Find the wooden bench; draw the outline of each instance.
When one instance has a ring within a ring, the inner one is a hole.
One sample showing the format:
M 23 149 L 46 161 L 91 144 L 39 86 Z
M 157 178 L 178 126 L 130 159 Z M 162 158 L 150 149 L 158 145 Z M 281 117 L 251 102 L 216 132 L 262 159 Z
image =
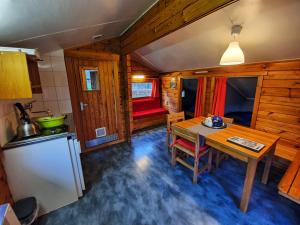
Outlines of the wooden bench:
M 299 153 L 300 149 L 300 145 L 294 142 L 289 141 L 281 138 L 278 142 L 276 146 L 275 155 L 279 157 L 292 162 L 294 159 L 298 151 Z
M 156 126 L 162 124 L 166 124 L 167 119 L 166 118 L 166 114 L 162 114 L 164 115 L 157 115 L 145 118 L 137 119 L 133 120 L 133 131 L 139 130 L 142 129 L 149 127 Z
M 279 192 L 282 196 L 286 197 L 300 204 L 300 151 L 298 151 L 294 159 L 291 163 L 289 167 L 281 180 L 278 186 Z
M 132 103 L 133 113 L 133 131 L 157 125 L 166 123 L 166 115 L 168 111 L 161 107 L 161 103 L 159 98 L 154 98 L 148 97 L 150 98 L 146 98 L 134 99 Z

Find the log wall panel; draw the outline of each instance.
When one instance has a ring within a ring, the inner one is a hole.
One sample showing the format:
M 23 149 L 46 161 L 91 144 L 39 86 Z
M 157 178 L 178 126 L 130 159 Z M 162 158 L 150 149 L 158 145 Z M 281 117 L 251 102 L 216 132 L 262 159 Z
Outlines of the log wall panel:
M 179 95 L 179 91 L 177 88 L 173 89 L 170 86 L 171 80 L 174 76 L 177 80 L 177 87 L 179 86 L 178 77 L 176 77 L 180 74 L 174 74 L 170 76 L 164 76 L 161 78 L 162 82 L 162 106 L 170 112 L 171 113 L 180 111 L 179 110 L 179 103 L 178 99 Z
M 8 185 L 5 171 L 1 159 L 0 162 L 0 204 L 8 203 L 13 204 L 13 201 L 11 193 Z M 1 152 L 1 148 L 0 150 Z
M 131 58 L 131 56 L 129 55 L 127 55 L 125 61 L 126 59 L 126 65 L 127 69 L 126 72 L 127 78 L 127 82 L 128 102 L 128 118 L 129 120 L 127 125 L 129 126 L 129 131 L 131 135 L 132 133 L 134 128 L 133 127 L 133 117 L 132 100 L 132 78 L 131 80 L 132 75 Z
M 291 92 L 289 88 L 277 88 L 263 87 L 262 90 L 262 95 L 265 96 L 272 96 L 283 97 L 287 97 L 291 96 Z
M 148 78 L 155 77 L 159 77 L 159 73 L 138 62 L 134 60 L 131 58 L 130 64 L 131 66 L 131 70 L 132 74 L 140 74 L 144 75 Z
M 248 65 L 229 66 L 213 68 L 206 68 L 207 74 L 198 75 L 198 77 L 203 76 L 207 76 L 207 84 L 204 115 L 211 111 L 214 87 L 214 78 L 218 76 L 249 76 L 260 75 L 263 77 L 257 110 L 257 116 L 253 122 L 253 128 L 278 135 L 282 138 L 278 142 L 275 155 L 287 160 L 292 161 L 296 154 L 300 149 L 300 60 L 292 60 L 290 61 L 257 63 Z M 163 101 L 166 107 L 173 112 L 177 112 L 178 104 L 178 90 L 170 90 L 169 85 L 171 77 L 185 77 L 195 76 L 195 71 L 202 71 L 200 70 L 192 70 L 190 71 L 173 72 L 162 75 L 163 84 L 162 82 Z
M 285 79 L 284 82 L 281 80 L 266 79 L 265 81 L 264 79 L 263 85 L 264 87 L 268 87 L 283 88 L 300 88 L 300 84 L 299 80 L 291 80 Z
M 260 103 L 259 107 L 259 111 L 266 111 L 271 110 L 273 112 L 279 113 L 287 115 L 291 115 L 298 116 L 300 115 L 300 108 L 289 106 L 280 105 L 264 103 Z
M 262 95 L 260 101 L 262 103 L 278 104 L 279 105 L 289 106 L 296 107 L 300 107 L 300 98 L 282 97 L 278 97 L 268 96 Z
M 107 52 L 120 54 L 121 53 L 120 38 L 111 38 L 113 39 L 109 39 L 95 42 L 80 46 L 72 48 L 70 49 L 77 51 L 87 51 L 97 53 Z

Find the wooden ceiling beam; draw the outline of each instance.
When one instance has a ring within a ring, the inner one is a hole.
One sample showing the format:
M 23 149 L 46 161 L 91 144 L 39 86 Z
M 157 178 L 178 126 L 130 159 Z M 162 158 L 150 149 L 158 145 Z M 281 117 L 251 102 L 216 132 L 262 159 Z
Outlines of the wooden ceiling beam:
M 209 14 L 234 2 L 236 2 L 239 0 L 159 0 L 155 5 L 132 26 L 121 36 L 121 46 L 123 54 L 127 54 L 132 52 L 154 41 L 199 19 L 204 17 Z

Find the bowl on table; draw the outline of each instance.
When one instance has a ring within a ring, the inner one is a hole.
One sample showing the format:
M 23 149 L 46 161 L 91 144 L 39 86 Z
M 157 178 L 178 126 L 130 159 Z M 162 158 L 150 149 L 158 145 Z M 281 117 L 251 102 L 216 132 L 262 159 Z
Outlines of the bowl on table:
M 205 118 L 202 122 L 203 125 L 210 128 L 217 129 L 222 129 L 226 127 L 227 126 L 223 121 L 222 117 L 218 116 L 212 116 Z

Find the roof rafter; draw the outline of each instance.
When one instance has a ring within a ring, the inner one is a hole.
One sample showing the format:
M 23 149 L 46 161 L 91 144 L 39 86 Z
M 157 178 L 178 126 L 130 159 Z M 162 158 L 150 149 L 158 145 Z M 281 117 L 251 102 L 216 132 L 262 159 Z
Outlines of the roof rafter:
M 122 52 L 126 54 L 130 53 L 160 38 L 197 20 L 204 17 L 209 14 L 232 3 L 239 1 L 237 0 L 169 0 L 160 0 L 147 12 L 132 26 L 121 36 L 121 44 Z

